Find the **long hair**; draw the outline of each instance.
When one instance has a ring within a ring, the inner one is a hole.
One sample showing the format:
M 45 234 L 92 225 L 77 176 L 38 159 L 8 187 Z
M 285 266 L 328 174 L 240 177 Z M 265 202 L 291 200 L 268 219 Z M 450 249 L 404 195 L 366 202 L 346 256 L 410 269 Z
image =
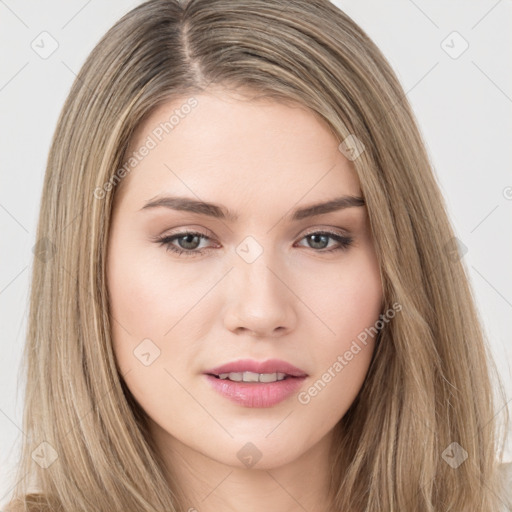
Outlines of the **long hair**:
M 164 476 L 163 463 L 149 436 L 145 415 L 128 391 L 113 355 L 106 274 L 106 253 L 113 201 L 122 185 L 123 169 L 134 130 L 161 104 L 178 98 L 193 99 L 211 84 L 249 93 L 251 97 L 304 105 L 325 120 L 343 149 L 350 140 L 365 150 L 352 160 L 365 200 L 383 283 L 385 311 L 398 302 L 402 309 L 381 331 L 361 392 L 336 427 L 330 486 L 333 510 L 436 512 L 440 510 L 494 512 L 500 508 L 498 481 L 498 405 L 495 389 L 504 394 L 478 315 L 465 269 L 436 179 L 413 114 L 398 79 L 378 48 L 352 19 L 327 0 L 150 0 L 133 9 L 116 23 L 97 44 L 76 77 L 59 118 L 50 149 L 43 188 L 32 277 L 29 318 L 23 368 L 26 378 L 21 459 L 10 510 L 115 511 L 184 511 L 182 491 Z

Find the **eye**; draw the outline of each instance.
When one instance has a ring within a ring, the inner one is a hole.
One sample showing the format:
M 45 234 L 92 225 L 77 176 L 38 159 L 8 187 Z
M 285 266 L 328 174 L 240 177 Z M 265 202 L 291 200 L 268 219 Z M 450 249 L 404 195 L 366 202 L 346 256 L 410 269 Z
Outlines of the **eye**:
M 201 239 L 210 240 L 210 238 L 203 233 L 190 231 L 186 231 L 184 232 L 162 237 L 158 237 L 156 241 L 161 245 L 166 246 L 166 249 L 179 255 L 184 255 L 187 257 L 200 255 L 211 248 L 197 250 Z M 174 241 L 178 241 L 179 246 L 174 245 Z
M 353 238 L 333 232 L 327 231 L 316 231 L 305 235 L 304 239 L 309 239 L 310 247 L 314 249 L 325 249 L 328 245 L 328 240 L 331 239 L 335 240 L 339 244 L 329 249 L 315 252 L 328 253 L 343 250 L 347 250 L 353 241 Z
M 190 257 L 199 256 L 212 249 L 212 247 L 207 247 L 199 250 L 200 240 L 211 240 L 211 238 L 201 232 L 187 231 L 179 233 L 156 238 L 155 241 L 161 245 L 166 247 L 166 249 L 180 256 Z M 311 249 L 325 249 L 327 250 L 318 250 L 314 252 L 325 253 L 347 250 L 353 241 L 353 238 L 333 232 L 327 231 L 314 231 L 304 236 L 301 240 L 308 240 Z M 328 249 L 329 239 L 335 240 L 338 243 Z

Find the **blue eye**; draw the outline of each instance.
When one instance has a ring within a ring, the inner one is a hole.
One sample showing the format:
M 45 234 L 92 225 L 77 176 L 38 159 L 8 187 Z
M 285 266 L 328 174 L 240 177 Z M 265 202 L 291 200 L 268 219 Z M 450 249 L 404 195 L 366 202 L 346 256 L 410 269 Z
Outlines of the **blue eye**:
M 180 256 L 183 255 L 187 257 L 199 256 L 212 249 L 210 246 L 199 250 L 197 249 L 200 244 L 200 239 L 208 240 L 212 240 L 203 233 L 190 231 L 186 231 L 179 233 L 161 237 L 157 237 L 155 241 L 168 250 Z M 353 241 L 354 238 L 327 231 L 317 231 L 305 235 L 302 239 L 307 239 L 317 247 L 309 247 L 315 249 L 326 249 L 318 246 L 328 245 L 328 239 L 334 239 L 338 244 L 331 248 L 326 250 L 318 250 L 314 252 L 325 253 L 347 250 Z M 176 240 L 180 246 L 175 245 Z

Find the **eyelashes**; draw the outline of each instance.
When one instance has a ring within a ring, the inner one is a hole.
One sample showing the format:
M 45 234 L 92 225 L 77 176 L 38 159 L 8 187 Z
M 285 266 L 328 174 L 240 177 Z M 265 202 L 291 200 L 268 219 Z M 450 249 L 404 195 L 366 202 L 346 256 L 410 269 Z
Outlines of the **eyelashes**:
M 184 231 L 175 234 L 157 237 L 154 241 L 160 245 L 165 246 L 167 250 L 181 257 L 191 257 L 200 256 L 214 249 L 210 247 L 201 249 L 193 248 L 183 248 L 174 244 L 175 241 L 182 240 L 186 244 L 194 245 L 194 239 L 213 240 L 203 233 L 195 231 Z M 345 236 L 331 231 L 320 230 L 311 232 L 305 235 L 300 240 L 308 239 L 313 245 L 318 244 L 322 245 L 322 242 L 329 238 L 334 240 L 338 243 L 333 247 L 328 249 L 322 248 L 318 250 L 314 247 L 306 247 L 319 254 L 336 252 L 348 250 L 353 241 L 352 237 Z

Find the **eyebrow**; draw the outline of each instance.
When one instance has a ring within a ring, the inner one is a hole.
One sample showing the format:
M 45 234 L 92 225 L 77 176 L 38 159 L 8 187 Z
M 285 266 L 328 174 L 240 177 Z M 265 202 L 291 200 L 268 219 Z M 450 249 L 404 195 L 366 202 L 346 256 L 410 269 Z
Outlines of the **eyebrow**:
M 200 201 L 191 198 L 174 196 L 164 196 L 151 199 L 140 210 L 146 210 L 161 207 L 204 215 L 233 222 L 238 221 L 238 215 L 224 206 L 213 203 Z M 360 207 L 365 205 L 365 201 L 362 197 L 349 195 L 345 195 L 322 203 L 318 203 L 295 209 L 290 220 L 295 221 L 352 207 Z

